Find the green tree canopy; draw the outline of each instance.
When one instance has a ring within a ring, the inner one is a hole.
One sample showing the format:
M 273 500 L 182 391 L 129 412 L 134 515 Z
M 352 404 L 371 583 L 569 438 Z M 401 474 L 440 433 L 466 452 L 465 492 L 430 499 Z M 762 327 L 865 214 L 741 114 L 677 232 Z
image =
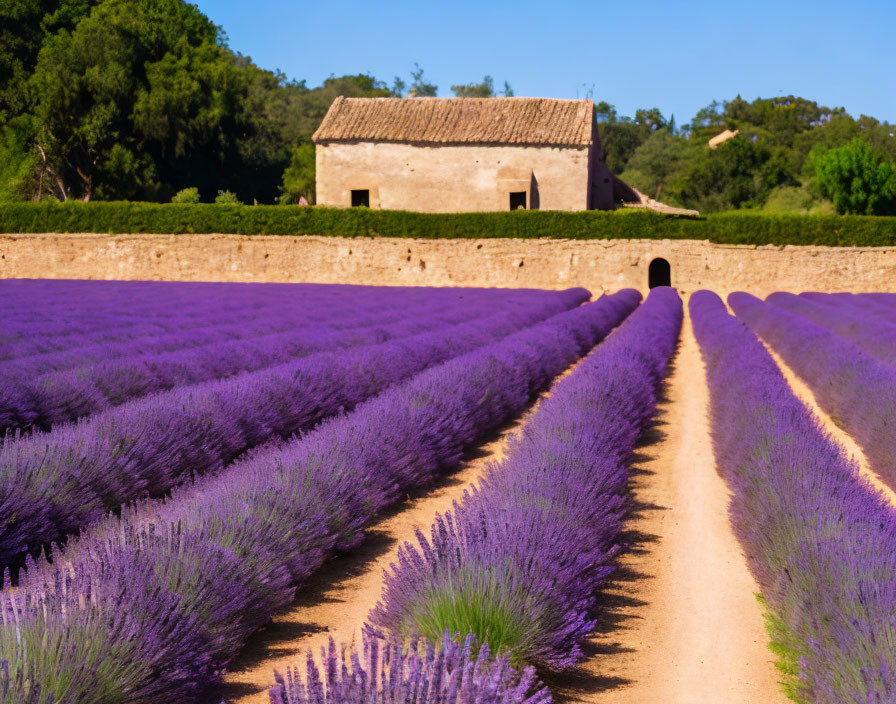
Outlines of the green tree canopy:
M 847 145 L 825 150 L 819 150 L 812 155 L 817 181 L 823 194 L 832 200 L 838 213 L 843 214 L 876 215 L 896 215 L 896 162 L 888 160 L 884 154 L 863 139 L 855 138 Z

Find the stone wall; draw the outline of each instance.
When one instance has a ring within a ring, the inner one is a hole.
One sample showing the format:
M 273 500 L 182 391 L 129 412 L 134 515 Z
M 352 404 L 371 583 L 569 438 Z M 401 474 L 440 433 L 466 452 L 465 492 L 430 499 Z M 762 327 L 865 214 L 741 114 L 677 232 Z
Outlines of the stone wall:
M 517 146 L 419 146 L 407 144 L 358 142 L 318 144 L 316 148 L 316 165 L 317 203 L 324 206 L 351 206 L 351 190 L 369 190 L 370 207 L 430 212 L 508 211 L 510 191 L 526 191 L 527 207 L 554 210 L 584 210 L 588 208 L 589 188 L 589 149 Z
M 503 239 L 423 240 L 417 239 L 215 235 L 0 235 L 0 277 L 181 280 L 188 281 L 307 282 L 429 286 L 481 286 L 559 288 L 582 285 L 596 292 L 630 286 L 646 291 L 649 261 L 659 256 L 670 261 L 673 285 L 685 292 L 707 287 L 721 294 L 743 289 L 763 296 L 775 290 L 864 291 L 896 291 L 896 248 L 761 247 L 717 245 L 702 241 L 643 240 L 525 240 Z

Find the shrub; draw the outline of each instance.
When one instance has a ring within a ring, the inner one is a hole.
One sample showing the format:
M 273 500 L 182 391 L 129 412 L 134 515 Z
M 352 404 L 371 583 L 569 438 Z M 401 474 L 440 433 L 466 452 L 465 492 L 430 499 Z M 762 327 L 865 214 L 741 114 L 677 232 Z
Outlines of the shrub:
M 179 191 L 172 197 L 171 202 L 173 203 L 188 204 L 198 204 L 200 201 L 200 197 L 198 188 L 194 187 L 186 188 Z
M 216 204 L 241 204 L 237 196 L 233 192 L 226 190 L 219 190 L 216 196 L 215 201 Z
M 361 237 L 469 238 L 646 239 L 694 239 L 726 244 L 766 245 L 887 246 L 896 244 L 896 218 L 750 213 L 723 213 L 700 217 L 671 216 L 642 210 L 564 212 L 545 211 L 433 214 L 359 208 L 341 208 L 261 205 L 253 208 L 211 204 L 161 204 L 140 202 L 0 203 L 0 233 L 166 233 L 170 234 L 207 233 L 258 235 L 304 235 Z

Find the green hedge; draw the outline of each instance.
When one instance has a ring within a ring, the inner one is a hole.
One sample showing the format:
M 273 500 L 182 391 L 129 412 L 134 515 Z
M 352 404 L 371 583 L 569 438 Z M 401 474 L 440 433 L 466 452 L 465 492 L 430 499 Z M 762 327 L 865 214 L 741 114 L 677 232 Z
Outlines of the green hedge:
M 369 237 L 479 238 L 650 239 L 697 239 L 729 244 L 776 245 L 880 246 L 896 244 L 896 217 L 840 216 L 813 216 L 749 213 L 727 213 L 698 217 L 681 217 L 634 210 L 599 212 L 522 211 L 487 213 L 431 214 L 379 210 L 289 206 L 252 206 L 205 204 L 163 204 L 128 202 L 66 203 L 0 203 L 0 233 L 219 233 Z

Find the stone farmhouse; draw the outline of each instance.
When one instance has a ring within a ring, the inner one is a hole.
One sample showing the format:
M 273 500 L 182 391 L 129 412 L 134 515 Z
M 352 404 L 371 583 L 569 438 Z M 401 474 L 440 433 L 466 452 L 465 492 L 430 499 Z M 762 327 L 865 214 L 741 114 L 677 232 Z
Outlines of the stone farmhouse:
M 610 209 L 614 207 L 614 179 L 603 160 L 592 101 L 535 98 L 353 98 L 337 97 L 313 137 L 316 148 L 317 204 L 331 206 L 360 206 L 428 212 L 460 212 L 529 209 L 565 210 Z

